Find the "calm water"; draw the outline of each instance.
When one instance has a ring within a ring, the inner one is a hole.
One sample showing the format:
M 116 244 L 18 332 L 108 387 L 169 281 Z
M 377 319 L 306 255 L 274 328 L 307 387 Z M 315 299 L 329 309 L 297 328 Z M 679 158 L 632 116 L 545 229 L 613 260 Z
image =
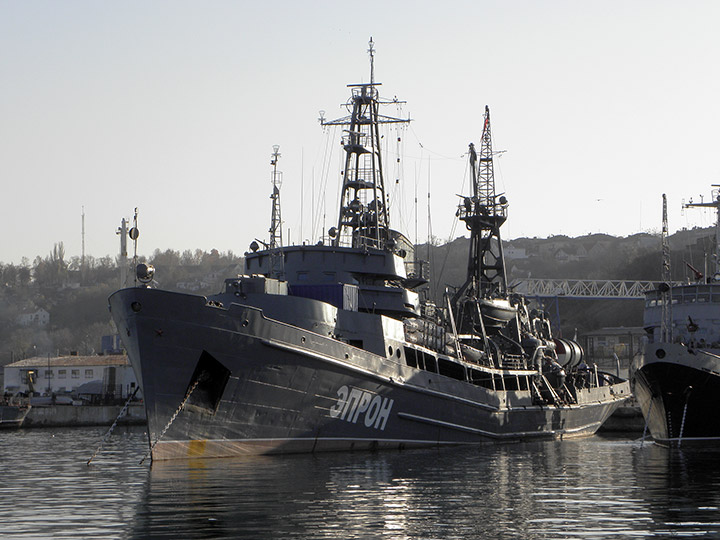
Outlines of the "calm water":
M 416 539 L 493 538 L 554 539 L 579 538 L 720 537 L 720 451 L 672 451 L 626 439 L 595 437 L 584 440 L 370 454 L 345 454 L 171 462 L 139 465 L 147 444 L 142 428 L 119 428 L 90 467 L 85 465 L 105 432 L 99 429 L 0 431 L 0 538 L 361 538 Z

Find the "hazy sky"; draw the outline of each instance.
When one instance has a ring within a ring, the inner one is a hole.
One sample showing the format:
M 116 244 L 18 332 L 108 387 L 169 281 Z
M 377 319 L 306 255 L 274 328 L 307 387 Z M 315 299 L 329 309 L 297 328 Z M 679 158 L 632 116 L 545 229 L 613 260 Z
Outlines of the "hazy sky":
M 491 107 L 495 150 L 506 150 L 496 161 L 496 181 L 510 202 L 510 216 L 504 230 L 504 238 L 602 232 L 623 236 L 661 227 L 661 193 L 668 194 L 670 229 L 713 223 L 711 211 L 680 211 L 682 199 L 708 197 L 711 183 L 720 183 L 720 36 L 720 2 L 712 1 L 369 1 L 124 1 L 120 2 L 0 0 L 0 180 L 2 184 L 0 263 L 48 255 L 56 242 L 64 242 L 67 258 L 81 254 L 81 213 L 84 206 L 86 253 L 97 257 L 118 253 L 117 227 L 139 208 L 139 253 L 149 255 L 155 249 L 245 251 L 254 237 L 267 241 L 270 216 L 270 153 L 279 144 L 285 243 L 311 240 L 335 221 L 339 167 L 323 165 L 326 147 L 339 154 L 339 133 L 330 142 L 317 121 L 319 109 L 329 118 L 341 117 L 348 94 L 347 84 L 369 81 L 367 42 L 372 35 L 376 49 L 375 71 L 384 97 L 407 100 L 402 112 L 414 119 L 402 136 L 403 161 L 387 160 L 393 225 L 422 242 L 427 236 L 427 189 L 430 182 L 432 234 L 444 239 L 464 233 L 453 226 L 455 205 L 463 184 L 467 143 L 479 141 L 485 104 Z M 413 198 L 418 189 L 417 219 Z

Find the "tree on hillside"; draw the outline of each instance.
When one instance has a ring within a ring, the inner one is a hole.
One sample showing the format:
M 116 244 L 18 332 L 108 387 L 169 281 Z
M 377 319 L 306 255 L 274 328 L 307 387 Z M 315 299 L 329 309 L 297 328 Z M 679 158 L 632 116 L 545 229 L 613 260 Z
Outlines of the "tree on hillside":
M 15 286 L 18 280 L 18 269 L 12 264 L 5 266 L 0 266 L 0 270 L 2 278 L 2 283 L 7 286 Z
M 34 263 L 33 274 L 36 284 L 41 287 L 58 287 L 66 283 L 68 266 L 65 260 L 65 252 L 63 243 L 59 242 L 54 245 L 53 250 L 50 255 L 42 259 L 38 255 Z
M 18 282 L 21 287 L 26 287 L 30 284 L 32 274 L 30 268 L 26 265 L 22 265 L 18 270 Z

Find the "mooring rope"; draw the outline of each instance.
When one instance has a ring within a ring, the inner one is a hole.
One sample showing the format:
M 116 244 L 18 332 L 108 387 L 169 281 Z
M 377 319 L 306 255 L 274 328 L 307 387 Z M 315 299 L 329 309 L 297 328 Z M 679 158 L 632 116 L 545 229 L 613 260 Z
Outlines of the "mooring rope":
M 196 388 L 200 382 L 199 377 L 189 389 L 184 398 L 160 434 L 152 444 L 150 448 L 147 452 L 142 459 L 139 464 L 142 465 L 147 458 L 152 452 L 157 444 L 175 420 L 180 413 L 184 408 L 186 404 L 193 392 Z
M 641 441 L 641 448 L 644 444 L 645 440 L 649 422 L 650 416 L 654 402 L 651 395 L 651 397 L 650 404 L 643 431 L 643 433 Z
M 111 434 L 115 428 L 119 420 L 126 412 L 131 402 L 134 398 L 140 387 L 136 385 L 135 389 L 129 398 L 128 398 L 120 412 L 111 426 L 108 430 L 90 459 L 87 462 L 88 467 L 92 461 L 100 451 L 104 444 Z

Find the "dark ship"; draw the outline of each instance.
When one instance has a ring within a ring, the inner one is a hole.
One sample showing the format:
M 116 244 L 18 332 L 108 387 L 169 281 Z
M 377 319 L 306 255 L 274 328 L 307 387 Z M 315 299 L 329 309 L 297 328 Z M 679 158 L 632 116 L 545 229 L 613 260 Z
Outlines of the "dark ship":
M 678 285 L 671 282 L 670 271 L 669 246 L 667 242 L 667 216 L 665 195 L 663 197 L 663 279 L 659 289 L 647 293 L 644 323 L 648 336 L 643 358 L 633 375 L 633 389 L 652 437 L 656 443 L 666 446 L 699 445 L 717 444 L 720 439 L 720 378 L 720 261 L 720 245 L 718 241 L 720 230 L 720 212 L 716 228 L 715 269 L 711 276 L 694 268 L 695 282 Z M 689 203 L 684 207 L 702 207 L 720 209 L 720 186 L 714 186 L 711 202 Z
M 509 203 L 495 192 L 489 111 L 486 107 L 480 155 L 471 145 L 469 155 L 473 173 L 473 193 L 462 200 L 457 212 L 472 236 L 466 283 L 446 295 L 445 306 L 422 300 L 418 291 L 427 282 L 409 239 L 390 227 L 379 129 L 383 124 L 409 121 L 379 114 L 382 101 L 372 71 L 372 41 L 370 83 L 350 85 L 349 116 L 322 124 L 344 126 L 345 161 L 337 225 L 329 231 L 329 242 L 282 247 L 275 236 L 279 211 L 273 198 L 272 241 L 246 254 L 244 275 L 225 280 L 223 292 L 207 297 L 148 288 L 153 269 L 137 266 L 141 286 L 120 290 L 109 297 L 110 308 L 144 394 L 152 459 L 422 447 L 592 435 L 630 394 L 628 382 L 584 365 L 580 345 L 552 337 L 548 317 L 508 290 L 500 234 Z

